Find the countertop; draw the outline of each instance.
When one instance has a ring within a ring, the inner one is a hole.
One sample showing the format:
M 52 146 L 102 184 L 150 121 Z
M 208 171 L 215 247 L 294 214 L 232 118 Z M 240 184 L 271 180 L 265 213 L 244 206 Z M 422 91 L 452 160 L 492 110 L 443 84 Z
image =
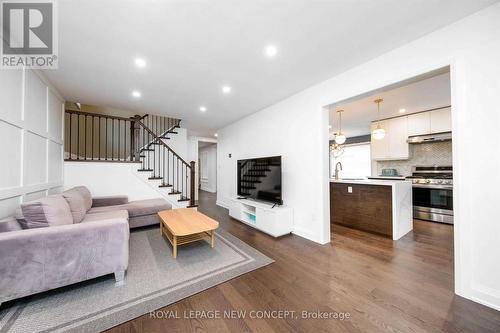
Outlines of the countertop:
M 378 179 L 341 179 L 337 180 L 333 179 L 330 179 L 330 182 L 337 183 L 359 184 L 368 185 L 370 185 L 394 186 L 400 184 L 407 184 L 411 185 L 412 183 L 411 181 L 405 180 L 400 180 Z

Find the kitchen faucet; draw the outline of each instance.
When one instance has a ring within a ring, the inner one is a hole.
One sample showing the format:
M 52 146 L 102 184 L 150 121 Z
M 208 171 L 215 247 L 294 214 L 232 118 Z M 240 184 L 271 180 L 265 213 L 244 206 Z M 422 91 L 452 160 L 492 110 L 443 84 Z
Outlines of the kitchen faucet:
M 340 161 L 336 163 L 335 170 L 335 180 L 339 180 L 339 171 L 342 171 L 342 165 Z

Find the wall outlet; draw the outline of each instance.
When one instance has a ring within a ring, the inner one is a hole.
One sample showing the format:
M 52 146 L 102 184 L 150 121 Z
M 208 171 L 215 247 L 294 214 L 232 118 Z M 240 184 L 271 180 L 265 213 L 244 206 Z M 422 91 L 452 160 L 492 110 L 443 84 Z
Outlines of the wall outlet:
M 348 188 L 348 193 L 352 193 L 353 191 L 352 186 L 348 186 L 347 190 Z

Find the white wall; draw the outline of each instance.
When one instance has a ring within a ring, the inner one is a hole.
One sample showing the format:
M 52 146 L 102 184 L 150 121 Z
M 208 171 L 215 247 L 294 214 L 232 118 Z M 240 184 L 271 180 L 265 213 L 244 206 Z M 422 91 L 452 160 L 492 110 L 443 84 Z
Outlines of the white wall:
M 21 202 L 37 199 L 51 193 L 56 193 L 61 190 L 63 178 L 63 99 L 53 87 L 37 72 L 29 70 L 0 70 L 0 148 L 2 152 L 0 160 L 0 218 L 11 215 Z
M 188 143 L 187 130 L 184 128 L 179 128 L 175 130 L 178 134 L 169 134 L 170 140 L 163 140 L 166 144 L 188 163 L 191 161 L 188 158 Z
M 140 166 L 140 164 L 132 163 L 92 162 L 64 162 L 64 169 L 65 176 L 64 183 L 64 188 L 68 189 L 75 186 L 83 185 L 88 187 L 93 196 L 127 195 L 130 201 L 135 200 L 149 199 L 161 197 L 161 194 L 139 177 L 136 171 Z
M 295 233 L 321 243 L 330 242 L 328 178 L 328 125 L 327 112 L 322 111 L 322 106 L 338 102 L 451 64 L 453 142 L 455 228 L 455 293 L 500 310 L 500 266 L 497 261 L 500 256 L 500 226 L 497 207 L 500 194 L 500 186 L 485 186 L 485 176 L 490 184 L 500 184 L 500 148 L 498 98 L 500 87 L 500 4 L 496 4 L 466 18 L 321 83 L 235 123 L 219 131 L 218 158 L 219 169 L 218 186 L 218 203 L 225 206 L 236 193 L 236 160 L 240 158 L 273 155 L 283 155 L 283 196 L 285 204 L 294 207 Z M 234 158 L 228 158 L 228 153 L 232 153 Z
M 200 172 L 201 172 L 200 182 L 200 186 L 201 190 L 202 190 L 214 193 L 217 191 L 217 185 L 216 181 L 217 177 L 217 148 L 216 144 L 208 146 L 199 149 Z M 206 165 L 206 175 L 203 174 L 204 162 Z

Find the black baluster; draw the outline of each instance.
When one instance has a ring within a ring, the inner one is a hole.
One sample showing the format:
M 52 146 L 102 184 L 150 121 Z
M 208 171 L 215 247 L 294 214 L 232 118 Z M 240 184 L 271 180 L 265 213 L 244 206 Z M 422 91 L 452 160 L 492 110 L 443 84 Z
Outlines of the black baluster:
M 165 156 L 165 152 L 166 148 L 164 147 L 162 147 L 163 153 L 163 185 L 167 185 L 166 184 L 165 182 L 167 178 L 166 171 Z
M 99 158 L 97 159 L 101 160 L 101 117 L 98 117 L 97 119 L 99 122 L 99 126 L 97 127 L 99 132 L 99 140 L 96 141 L 99 143 Z
M 120 132 L 121 128 L 120 121 L 119 119 L 117 120 L 118 126 L 118 132 L 117 139 L 118 143 L 117 152 L 117 159 L 120 160 Z
M 94 160 L 94 118 L 95 117 L 91 116 L 91 146 L 92 144 L 91 151 L 91 160 Z
M 111 153 L 112 153 L 111 156 L 112 160 L 114 160 L 114 119 L 111 119 L 112 134 L 111 149 L 112 150 Z
M 72 115 L 73 114 L 69 113 L 69 159 L 72 159 L 72 154 L 71 156 L 72 148 L 72 132 L 71 134 L 72 128 Z
M 105 118 L 105 160 L 108 160 L 108 120 L 109 119 Z

